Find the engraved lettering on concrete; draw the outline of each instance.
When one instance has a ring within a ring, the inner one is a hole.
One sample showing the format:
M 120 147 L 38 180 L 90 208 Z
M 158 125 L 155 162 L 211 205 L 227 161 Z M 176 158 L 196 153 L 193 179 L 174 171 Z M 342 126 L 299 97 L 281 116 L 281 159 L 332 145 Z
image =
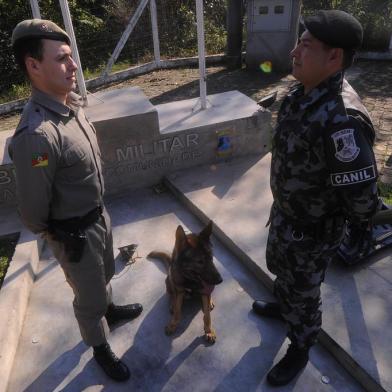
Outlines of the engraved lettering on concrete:
M 12 179 L 8 171 L 2 170 L 0 172 L 0 185 L 6 185 L 11 183 L 12 181 Z
M 121 176 L 128 173 L 135 173 L 141 171 L 152 169 L 159 169 L 166 168 L 170 166 L 174 166 L 186 161 L 192 160 L 196 160 L 202 156 L 202 152 L 199 150 L 195 150 L 191 151 L 184 151 L 176 155 L 158 158 L 142 160 L 143 161 L 129 163 L 116 166 L 107 167 L 103 170 L 106 177 L 112 179 L 115 177 Z
M 16 199 L 16 193 L 11 190 L 7 188 L 6 188 L 2 190 L 0 194 L 0 203 L 8 202 L 17 200 Z
M 151 157 L 158 154 L 173 154 L 185 149 L 195 149 L 199 144 L 199 134 L 188 134 L 186 135 L 180 135 L 169 138 L 162 139 L 149 143 L 120 147 L 116 149 L 116 154 L 117 162 L 134 161 Z
M 186 140 L 187 146 L 190 147 L 192 145 L 196 145 L 197 147 L 198 143 L 199 135 L 197 134 L 189 134 L 187 135 L 186 136 Z
M 171 143 L 170 153 L 173 153 L 173 150 L 180 150 L 184 148 L 184 145 L 181 140 L 180 137 L 174 137 L 173 140 L 172 145 Z

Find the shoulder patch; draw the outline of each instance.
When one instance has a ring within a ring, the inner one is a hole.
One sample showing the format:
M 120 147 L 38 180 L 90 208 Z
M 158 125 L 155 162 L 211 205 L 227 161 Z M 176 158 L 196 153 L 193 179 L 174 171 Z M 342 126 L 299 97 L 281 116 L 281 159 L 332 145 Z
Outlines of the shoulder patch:
M 335 147 L 335 156 L 339 161 L 344 162 L 351 162 L 355 160 L 358 156 L 360 152 L 360 148 L 357 146 L 354 135 L 354 128 L 346 128 L 348 129 L 343 129 L 336 132 L 331 135 L 332 140 L 333 139 Z
M 32 156 L 32 167 L 44 167 L 48 166 L 48 153 L 34 153 Z
M 374 165 L 369 166 L 360 169 L 347 172 L 331 173 L 331 181 L 333 186 L 346 186 L 369 181 L 373 180 L 377 178 L 376 170 Z

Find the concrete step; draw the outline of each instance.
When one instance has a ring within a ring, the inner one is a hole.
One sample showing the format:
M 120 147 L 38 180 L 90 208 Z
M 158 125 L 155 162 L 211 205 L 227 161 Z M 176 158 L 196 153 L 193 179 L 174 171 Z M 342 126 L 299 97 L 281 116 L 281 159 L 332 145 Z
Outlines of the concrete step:
M 268 151 L 271 127 L 271 113 L 257 105 L 255 101 L 238 91 L 230 91 L 208 96 L 208 107 L 202 111 L 197 99 L 190 99 L 153 106 L 138 86 L 96 93 L 90 99 L 90 106 L 86 108 L 86 115 L 95 126 L 103 162 L 103 174 L 105 181 L 106 196 L 114 196 L 126 192 L 130 189 L 151 186 L 160 181 L 163 176 L 177 170 L 223 160 L 228 156 L 236 157 Z M 7 144 L 10 140 L 10 133 L 4 132 L 0 136 L 0 207 L 16 208 L 16 182 L 13 166 L 7 151 Z
M 161 262 L 147 260 L 146 255 L 153 249 L 172 251 L 176 227 L 180 224 L 187 230 L 199 232 L 203 227 L 198 219 L 179 203 L 169 192 L 157 194 L 149 189 L 140 189 L 124 197 L 113 199 L 107 206 L 112 219 L 116 261 L 116 274 L 112 282 L 115 301 L 120 304 L 139 301 L 145 308 L 140 317 L 113 330 L 110 336 L 110 343 L 115 351 L 130 367 L 132 375 L 128 383 L 122 384 L 109 381 L 92 359 L 92 351 L 82 343 L 72 309 L 72 292 L 65 281 L 64 275 L 49 251 L 43 253 L 32 291 L 8 389 L 9 392 L 98 391 L 141 391 L 145 392 L 166 391 L 202 392 L 217 391 L 273 391 L 264 380 L 268 370 L 284 353 L 287 347 L 284 325 L 278 321 L 266 320 L 256 316 L 250 309 L 254 298 L 273 298 L 268 291 L 216 237 L 212 238 L 215 262 L 223 277 L 223 283 L 215 288 L 213 295 L 216 306 L 212 313 L 212 322 L 218 337 L 214 346 L 204 343 L 202 315 L 198 301 L 186 301 L 183 311 L 183 317 L 177 333 L 171 337 L 164 335 L 164 327 L 169 318 L 169 306 L 165 288 L 166 270 Z M 279 390 L 309 392 L 358 392 L 363 389 L 333 358 L 325 349 L 318 345 L 311 352 L 309 364 L 297 379 Z M 139 244 L 133 264 L 125 264 L 120 258 L 118 248 L 133 243 Z
M 323 312 L 323 330 L 320 336 L 320 341 L 336 358 L 361 384 L 368 391 L 392 391 L 392 352 L 391 348 L 392 332 L 390 326 L 392 322 L 392 258 L 390 248 L 376 254 L 357 267 L 349 268 L 336 262 L 331 265 L 322 288 Z M 265 259 L 265 249 L 268 231 L 265 225 L 268 219 L 272 198 L 269 185 L 270 154 L 263 157 L 258 156 L 240 159 L 222 164 L 204 166 L 174 173 L 167 178 L 166 184 L 179 199 L 197 216 L 204 221 L 211 219 L 215 222 L 215 233 L 220 240 L 259 277 L 268 288 L 272 288 L 273 276 L 267 269 Z

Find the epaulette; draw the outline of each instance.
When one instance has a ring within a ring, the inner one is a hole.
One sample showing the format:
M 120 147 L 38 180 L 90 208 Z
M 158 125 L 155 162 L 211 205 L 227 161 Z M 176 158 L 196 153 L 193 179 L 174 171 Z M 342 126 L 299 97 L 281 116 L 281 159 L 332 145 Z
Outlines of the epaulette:
M 15 132 L 15 136 L 16 136 L 22 133 L 27 134 L 25 133 L 32 134 L 43 134 L 43 125 L 46 121 L 45 114 L 44 110 L 34 103 L 30 101 L 26 104 L 22 114 L 21 119 L 17 127 Z

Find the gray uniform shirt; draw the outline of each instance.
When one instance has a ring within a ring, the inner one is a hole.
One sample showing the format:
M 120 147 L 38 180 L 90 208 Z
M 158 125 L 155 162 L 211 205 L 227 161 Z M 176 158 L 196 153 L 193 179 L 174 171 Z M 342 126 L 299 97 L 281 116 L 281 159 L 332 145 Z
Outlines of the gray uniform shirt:
M 41 91 L 33 89 L 32 95 L 25 107 L 20 121 L 9 147 L 9 153 L 14 163 L 16 171 L 16 184 L 19 213 L 24 224 L 34 233 L 46 231 L 49 219 L 66 219 L 84 215 L 102 203 L 104 188 L 102 173 L 100 152 L 94 127 L 88 121 L 81 106 L 80 96 L 70 92 L 66 106 L 60 103 Z

